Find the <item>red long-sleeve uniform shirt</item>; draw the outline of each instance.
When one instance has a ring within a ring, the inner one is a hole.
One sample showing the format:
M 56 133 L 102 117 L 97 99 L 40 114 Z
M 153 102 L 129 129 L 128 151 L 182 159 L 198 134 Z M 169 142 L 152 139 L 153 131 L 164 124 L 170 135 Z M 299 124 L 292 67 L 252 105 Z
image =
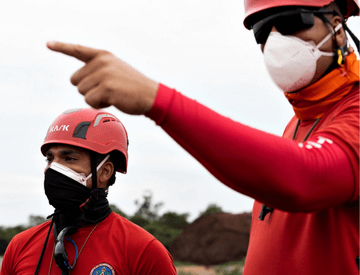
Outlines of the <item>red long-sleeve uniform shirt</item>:
M 167 87 L 160 84 L 154 105 L 147 115 L 159 125 L 176 141 L 191 154 L 217 178 L 231 188 L 255 199 L 249 245 L 244 274 L 248 275 L 269 274 L 279 275 L 314 274 L 358 274 L 355 257 L 359 255 L 359 210 L 356 202 L 359 194 L 359 99 L 358 86 L 344 99 L 331 108 L 324 116 L 313 130 L 308 140 L 303 144 L 303 139 L 315 121 L 305 121 L 301 123 L 294 141 L 292 139 L 297 119 L 292 119 L 285 131 L 283 138 L 251 128 L 221 115 Z M 272 213 L 267 215 L 264 221 L 257 220 L 263 203 L 276 209 Z
M 92 275 L 99 274 L 105 270 L 104 274 L 113 275 L 161 275 L 176 274 L 176 270 L 173 264 L 172 257 L 163 245 L 151 235 L 141 228 L 115 213 L 111 213 L 106 219 L 99 223 L 95 230 L 91 232 L 95 225 L 79 228 L 75 234 L 70 236 L 73 241 L 77 244 L 79 252 L 79 256 L 71 274 L 86 275 Z M 10 243 L 5 253 L 0 273 L 2 275 L 23 275 L 34 274 L 44 243 L 51 222 L 47 222 L 29 229 L 15 236 Z M 49 239 L 39 271 L 40 275 L 44 274 L 61 275 L 61 271 L 57 266 L 53 257 L 54 241 L 54 234 L 51 233 Z M 64 241 L 65 248 L 71 265 L 72 265 L 76 255 L 74 246 L 69 241 Z

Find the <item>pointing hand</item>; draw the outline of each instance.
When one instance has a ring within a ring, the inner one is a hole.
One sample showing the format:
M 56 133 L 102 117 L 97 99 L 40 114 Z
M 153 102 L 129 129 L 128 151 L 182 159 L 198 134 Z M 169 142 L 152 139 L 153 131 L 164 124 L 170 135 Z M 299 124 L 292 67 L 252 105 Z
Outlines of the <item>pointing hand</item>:
M 85 63 L 83 67 L 73 74 L 70 80 L 73 85 L 77 86 L 79 92 L 84 96 L 87 103 L 94 108 L 104 108 L 112 105 L 124 112 L 130 114 L 143 114 L 150 110 L 155 99 L 158 86 L 158 83 L 150 79 L 132 67 L 109 52 L 103 50 L 95 49 L 79 45 L 57 42 L 48 42 L 47 47 L 52 50 L 58 52 L 77 58 Z

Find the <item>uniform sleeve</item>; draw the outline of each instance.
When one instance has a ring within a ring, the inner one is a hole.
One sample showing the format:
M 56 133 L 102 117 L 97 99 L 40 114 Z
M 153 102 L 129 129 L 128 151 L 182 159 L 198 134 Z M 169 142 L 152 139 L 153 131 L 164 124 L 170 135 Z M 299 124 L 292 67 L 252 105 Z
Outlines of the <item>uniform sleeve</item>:
M 237 191 L 275 208 L 291 212 L 310 212 L 346 203 L 352 199 L 354 192 L 354 178 L 350 163 L 344 151 L 337 143 L 319 136 L 314 136 L 305 144 L 301 146 L 295 141 L 279 137 L 247 126 L 225 117 L 165 86 L 160 85 L 154 106 L 147 115 L 159 125 L 178 143 L 193 156 L 218 179 L 229 187 Z
M 317 132 L 322 136 L 331 138 L 335 142 L 343 149 L 349 159 L 350 163 L 352 164 L 352 168 L 354 176 L 354 182 L 359 183 L 359 142 L 360 144 L 359 135 L 359 89 L 357 88 L 352 96 L 346 101 L 342 104 L 340 104 L 332 114 L 333 118 L 329 120 L 329 124 L 324 128 Z M 355 184 L 352 200 L 350 201 L 356 201 L 359 196 L 359 184 Z
M 137 268 L 133 274 L 140 275 L 176 275 L 176 269 L 173 263 L 172 257 L 166 249 L 158 240 L 155 239 L 149 243 L 142 255 L 137 266 L 136 264 Z

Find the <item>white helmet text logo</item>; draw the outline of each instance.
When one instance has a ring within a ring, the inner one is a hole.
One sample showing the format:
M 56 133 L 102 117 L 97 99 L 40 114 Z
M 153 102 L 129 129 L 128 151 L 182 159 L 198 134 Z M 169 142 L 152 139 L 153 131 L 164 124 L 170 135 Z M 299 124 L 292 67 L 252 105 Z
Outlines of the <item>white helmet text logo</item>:
M 52 127 L 51 127 L 49 131 L 49 132 L 62 131 L 68 131 L 68 127 L 71 125 L 60 125 L 62 126 L 57 125 Z

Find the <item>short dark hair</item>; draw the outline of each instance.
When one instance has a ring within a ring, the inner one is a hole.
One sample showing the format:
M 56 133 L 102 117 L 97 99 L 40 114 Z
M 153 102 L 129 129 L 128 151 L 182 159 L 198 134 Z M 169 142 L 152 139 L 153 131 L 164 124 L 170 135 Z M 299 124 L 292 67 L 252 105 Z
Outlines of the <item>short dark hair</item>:
M 347 12 L 348 12 L 347 1 L 343 0 L 335 0 L 334 2 L 338 7 L 341 13 L 341 14 L 343 17 L 346 16 Z

